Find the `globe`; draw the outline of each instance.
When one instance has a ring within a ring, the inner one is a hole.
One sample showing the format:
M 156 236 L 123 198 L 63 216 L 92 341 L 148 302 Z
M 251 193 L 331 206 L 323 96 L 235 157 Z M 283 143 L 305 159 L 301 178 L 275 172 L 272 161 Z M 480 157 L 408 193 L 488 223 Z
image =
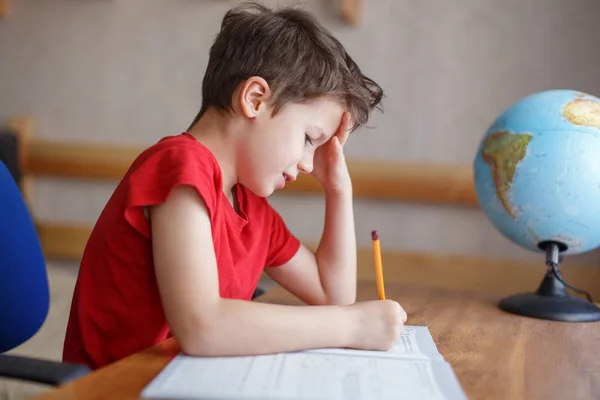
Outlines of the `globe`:
M 574 322 L 600 321 L 600 308 L 595 305 L 587 292 L 568 285 L 562 278 L 558 265 L 562 254 L 576 254 L 590 251 L 600 246 L 600 99 L 589 94 L 572 90 L 562 89 L 538 92 L 520 99 L 499 115 L 487 130 L 479 144 L 473 164 L 476 195 L 482 210 L 496 229 L 513 243 L 535 252 L 546 252 L 547 271 L 536 292 L 514 294 L 500 300 L 499 306 L 502 310 L 519 315 L 552 320 Z M 565 287 L 585 293 L 587 300 L 568 294 Z
M 600 99 L 589 94 L 571 90 L 547 90 L 524 97 L 505 110 L 491 125 L 480 142 L 473 165 L 476 194 L 481 208 L 489 220 L 498 231 L 515 244 L 535 252 L 543 252 L 542 243 L 557 242 L 563 254 L 575 254 L 590 251 L 600 246 Z

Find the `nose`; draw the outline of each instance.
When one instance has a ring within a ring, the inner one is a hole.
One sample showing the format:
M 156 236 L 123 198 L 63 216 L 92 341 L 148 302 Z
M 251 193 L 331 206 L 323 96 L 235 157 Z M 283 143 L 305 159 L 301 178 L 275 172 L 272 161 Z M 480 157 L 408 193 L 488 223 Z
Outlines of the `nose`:
M 310 163 L 305 162 L 300 162 L 298 165 L 299 170 L 304 173 L 309 174 L 311 173 L 313 169 L 313 165 L 311 161 Z
M 304 173 L 309 174 L 313 171 L 313 158 L 311 153 L 310 155 L 306 155 L 302 158 L 298 164 L 298 167 L 300 171 Z

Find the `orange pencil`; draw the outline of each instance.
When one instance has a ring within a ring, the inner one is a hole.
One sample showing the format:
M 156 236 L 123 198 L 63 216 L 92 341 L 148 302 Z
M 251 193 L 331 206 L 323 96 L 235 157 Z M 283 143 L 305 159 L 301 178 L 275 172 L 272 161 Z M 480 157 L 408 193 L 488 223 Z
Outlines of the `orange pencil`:
M 377 231 L 372 231 L 372 237 L 374 254 L 375 270 L 376 278 L 379 300 L 385 300 L 385 293 L 383 275 L 381 256 L 381 252 L 379 239 Z

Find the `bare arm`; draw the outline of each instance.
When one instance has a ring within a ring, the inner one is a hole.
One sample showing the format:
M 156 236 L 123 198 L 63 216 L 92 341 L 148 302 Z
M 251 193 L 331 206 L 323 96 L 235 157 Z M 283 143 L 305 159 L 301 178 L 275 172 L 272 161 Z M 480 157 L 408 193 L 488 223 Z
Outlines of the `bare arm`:
M 315 305 L 346 305 L 353 304 L 356 300 L 357 273 L 356 244 L 351 188 L 338 191 L 326 191 L 325 219 L 322 237 L 315 253 L 303 246 L 298 252 L 287 264 L 277 267 L 272 267 L 265 270 L 267 274 L 281 285 L 307 303 Z
M 355 308 L 336 306 L 286 306 L 220 298 L 217 270 L 217 262 L 214 251 L 209 217 L 203 202 L 195 190 L 188 187 L 177 187 L 171 194 L 165 203 L 151 208 L 153 252 L 157 282 L 167 320 L 183 351 L 192 355 L 234 355 L 257 354 L 296 350 L 319 347 L 360 347 L 361 335 L 357 331 L 366 318 L 382 317 L 380 312 L 364 313 Z M 321 249 L 322 258 L 327 261 L 335 256 L 335 252 L 326 251 L 330 244 Z
M 356 241 L 353 210 L 352 189 L 348 188 L 347 190 L 326 192 L 325 219 L 323 233 L 319 246 L 315 254 L 321 277 L 322 284 L 330 304 L 353 304 L 356 300 L 357 272 L 357 258 Z

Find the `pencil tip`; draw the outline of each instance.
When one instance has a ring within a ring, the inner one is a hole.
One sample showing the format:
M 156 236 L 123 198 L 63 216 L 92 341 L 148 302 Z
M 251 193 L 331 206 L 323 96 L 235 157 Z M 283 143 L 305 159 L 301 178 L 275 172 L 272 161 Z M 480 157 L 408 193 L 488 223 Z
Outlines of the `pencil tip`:
M 378 240 L 378 234 L 376 230 L 373 230 L 371 234 L 372 238 L 372 240 Z

